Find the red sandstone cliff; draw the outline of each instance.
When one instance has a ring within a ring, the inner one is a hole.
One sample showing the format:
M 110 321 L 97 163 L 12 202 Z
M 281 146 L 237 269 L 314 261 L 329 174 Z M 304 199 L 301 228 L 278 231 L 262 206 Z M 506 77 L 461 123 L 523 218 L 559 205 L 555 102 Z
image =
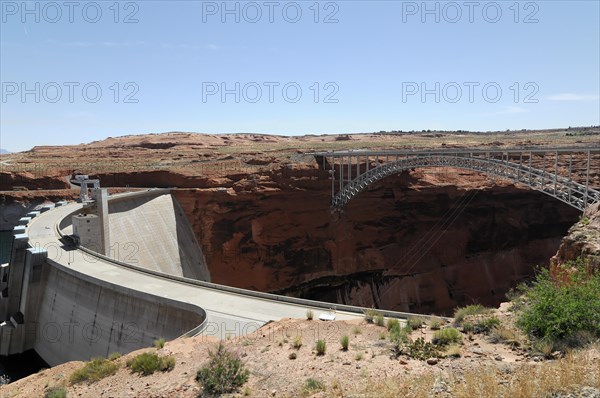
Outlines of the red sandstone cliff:
M 456 306 L 475 301 L 496 305 L 514 283 L 531 275 L 534 265 L 543 264 L 557 251 L 561 239 L 578 217 L 577 211 L 546 195 L 477 174 L 448 169 L 418 170 L 387 178 L 355 197 L 342 214 L 332 214 L 329 209 L 331 185 L 327 173 L 319 170 L 314 158 L 300 153 L 316 149 L 432 147 L 528 145 L 592 145 L 594 137 L 565 138 L 564 133 L 556 132 L 556 142 L 548 142 L 548 132 L 546 133 L 444 134 L 433 136 L 422 134 L 377 134 L 349 135 L 348 140 L 337 142 L 335 136 L 280 137 L 255 134 L 239 135 L 209 135 L 176 133 L 121 137 L 69 147 L 36 147 L 30 151 L 7 156 L 11 165 L 2 177 L 0 190 L 22 185 L 30 189 L 62 187 L 67 184 L 63 176 L 80 173 L 100 178 L 104 187 L 178 187 L 174 194 L 182 205 L 207 258 L 213 281 L 248 288 L 326 300 L 394 309 L 427 312 L 445 312 Z M 573 158 L 575 178 L 581 178 L 582 159 Z M 593 186 L 600 184 L 600 171 L 596 167 L 589 178 Z M 558 164 L 561 171 L 570 160 L 564 157 Z M 535 158 L 534 165 L 547 164 L 540 158 Z
M 563 239 L 556 255 L 551 261 L 555 264 L 562 264 L 570 260 L 582 257 L 588 260 L 596 266 L 600 266 L 600 202 L 590 207 L 577 223 L 570 228 L 568 233 Z
M 418 312 L 447 312 L 456 306 L 475 301 L 493 305 L 502 300 L 507 290 L 517 282 L 532 275 L 534 265 L 547 264 L 567 230 L 578 217 L 577 211 L 543 194 L 502 183 L 494 184 L 486 176 L 454 170 L 422 170 L 387 178 L 354 199 L 342 214 L 332 214 L 329 208 L 330 183 L 315 164 L 275 172 L 267 178 L 274 183 L 267 187 L 243 181 L 224 191 L 206 190 L 177 190 L 176 196 L 186 212 L 207 258 L 213 281 L 251 289 L 297 295 L 315 299 Z

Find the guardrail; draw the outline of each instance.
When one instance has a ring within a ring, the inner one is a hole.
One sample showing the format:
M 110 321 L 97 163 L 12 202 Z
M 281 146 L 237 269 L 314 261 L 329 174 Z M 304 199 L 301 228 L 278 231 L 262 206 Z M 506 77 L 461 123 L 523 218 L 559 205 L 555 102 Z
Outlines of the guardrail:
M 217 284 L 168 274 L 119 261 L 81 246 L 77 246 L 77 249 L 102 260 L 120 266 L 142 273 L 184 284 L 197 286 L 202 288 L 215 290 L 246 297 L 250 297 L 264 300 L 283 303 L 311 308 L 316 308 L 335 312 L 340 311 L 355 314 L 362 314 L 370 308 L 341 304 L 329 303 L 306 299 L 278 295 L 270 293 L 259 292 L 246 289 Z M 432 318 L 450 320 L 451 318 L 438 316 L 426 315 L 404 312 L 376 309 L 386 317 L 399 318 L 406 318 L 418 316 L 424 318 Z M 76 210 L 60 220 L 55 225 L 55 231 L 58 237 L 62 238 L 64 235 L 59 227 L 60 223 L 78 210 Z M 202 324 L 183 335 L 184 336 L 196 335 L 191 333 L 197 329 L 201 331 L 204 326 Z M 161 192 L 162 195 L 168 192 Z

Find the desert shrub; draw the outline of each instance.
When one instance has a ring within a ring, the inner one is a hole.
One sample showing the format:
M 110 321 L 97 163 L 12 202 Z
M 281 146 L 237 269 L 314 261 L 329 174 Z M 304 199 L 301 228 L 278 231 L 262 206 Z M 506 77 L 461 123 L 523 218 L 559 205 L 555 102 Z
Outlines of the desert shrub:
M 483 306 L 479 304 L 469 305 L 465 307 L 459 308 L 455 311 L 454 319 L 455 325 L 461 325 L 464 320 L 468 316 L 480 315 L 489 314 L 492 310 Z
M 446 328 L 435 331 L 432 341 L 433 344 L 438 345 L 447 345 L 451 343 L 459 343 L 462 341 L 462 337 L 459 331 L 455 328 Z
M 413 341 L 408 340 L 408 343 L 404 344 L 402 348 L 400 353 L 406 355 L 411 358 L 421 360 L 425 360 L 429 358 L 435 357 L 439 357 L 440 353 L 438 349 L 434 344 L 427 342 L 421 337 L 420 337 Z
M 548 338 L 544 338 L 537 340 L 533 343 L 532 347 L 533 351 L 543 355 L 546 358 L 551 358 L 553 352 L 554 352 L 556 344 L 552 339 Z
M 173 369 L 175 365 L 175 360 L 173 356 L 161 357 L 155 353 L 145 352 L 131 359 L 127 362 L 127 366 L 135 373 L 139 373 L 144 376 L 150 375 L 157 371 L 169 371 Z
M 67 392 L 65 388 L 60 386 L 54 386 L 56 387 L 51 387 L 46 390 L 44 394 L 44 398 L 66 398 L 67 396 Z
M 600 270 L 594 270 L 586 266 L 583 260 L 579 260 L 568 262 L 558 269 L 558 276 L 554 279 L 548 269 L 542 269 L 537 275 L 531 287 L 526 293 L 526 302 L 517 320 L 517 326 L 530 336 L 538 339 L 567 340 L 581 332 L 587 332 L 600 338 Z
M 471 333 L 475 331 L 475 325 L 471 322 L 467 321 L 463 321 L 465 322 L 462 322 L 462 329 L 464 333 Z
M 383 314 L 376 314 L 373 320 L 374 323 L 378 326 L 383 327 L 385 324 L 385 319 Z
M 99 357 L 93 359 L 85 364 L 83 367 L 73 372 L 70 377 L 71 384 L 75 384 L 85 382 L 89 382 L 91 383 L 102 379 L 116 373 L 119 367 L 119 365 L 104 358 Z
M 213 394 L 221 394 L 233 392 L 247 382 L 249 374 L 239 356 L 226 349 L 224 345 L 220 343 L 215 351 L 209 351 L 209 363 L 197 371 L 196 380 L 202 384 L 206 392 Z
M 457 358 L 461 356 L 461 349 L 459 345 L 457 344 L 450 344 L 446 349 L 444 354 L 448 357 Z
M 373 323 L 376 316 L 381 314 L 380 312 L 374 309 L 366 309 L 364 312 L 364 319 L 369 323 Z
M 349 342 L 349 336 L 347 335 L 345 335 L 341 337 L 340 341 L 342 348 L 343 351 L 347 351 L 348 350 Z
M 165 343 L 166 342 L 164 338 L 160 338 L 154 341 L 154 347 L 158 349 L 162 349 L 164 347 Z
M 492 328 L 489 334 L 489 341 L 493 343 L 506 343 L 514 345 L 519 345 L 517 339 L 517 335 L 516 331 L 510 328 L 499 326 Z
M 315 394 L 316 392 L 323 391 L 326 389 L 325 384 L 317 379 L 310 378 L 305 381 L 305 382 L 302 387 L 301 394 L 303 396 L 307 396 Z
M 108 360 L 113 361 L 117 360 L 118 359 L 122 356 L 122 354 L 118 352 L 114 352 L 109 355 Z
M 494 327 L 499 327 L 501 323 L 499 319 L 495 316 L 491 316 L 489 317 L 484 317 L 480 319 L 477 319 L 474 325 L 474 331 L 477 333 L 489 333 Z
M 354 326 L 356 327 L 353 327 L 352 332 L 353 334 L 357 335 L 362 333 L 362 329 L 358 326 Z
M 395 355 L 398 356 L 402 353 L 404 347 L 410 340 L 407 332 L 404 328 L 401 329 L 398 324 L 398 327 L 393 327 L 390 331 L 389 338 L 392 344 L 392 350 Z
M 398 319 L 390 318 L 387 322 L 387 330 L 390 331 L 393 329 L 400 329 L 400 324 Z
M 309 320 L 313 320 L 314 314 L 312 310 L 310 309 L 309 308 L 306 312 L 306 319 Z
M 164 357 L 160 357 L 159 368 L 159 370 L 163 372 L 170 371 L 175 368 L 175 357 L 173 356 L 166 356 Z
M 291 344 L 293 348 L 298 349 L 300 349 L 302 345 L 302 339 L 300 335 L 296 335 L 298 336 L 295 336 Z
M 432 319 L 429 324 L 430 329 L 433 330 L 439 330 L 443 324 L 443 322 L 439 319 Z
M 407 320 L 407 328 L 409 328 L 411 330 L 415 330 L 420 329 L 424 322 L 422 318 L 418 317 L 408 317 Z
M 357 354 L 356 352 L 355 359 L 356 361 L 360 361 L 364 359 L 364 355 L 363 352 L 358 352 Z
M 326 343 L 324 340 L 320 339 L 318 340 L 317 340 L 315 348 L 316 348 L 317 354 L 318 355 L 320 356 L 325 354 L 326 350 Z

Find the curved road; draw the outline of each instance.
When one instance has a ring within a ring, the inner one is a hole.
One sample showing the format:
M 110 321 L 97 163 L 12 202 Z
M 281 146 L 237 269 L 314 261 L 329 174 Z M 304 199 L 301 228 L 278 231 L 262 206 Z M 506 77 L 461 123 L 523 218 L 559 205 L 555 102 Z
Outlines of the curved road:
M 287 317 L 296 318 L 305 318 L 307 309 L 312 307 L 316 320 L 322 314 L 335 314 L 335 320 L 345 320 L 362 318 L 362 308 L 310 301 L 256 292 L 166 275 L 140 269 L 92 255 L 83 250 L 66 247 L 59 239 L 58 226 L 61 221 L 83 206 L 78 203 L 71 203 L 43 213 L 31 221 L 27 228 L 30 246 L 45 248 L 48 252 L 48 263 L 56 262 L 75 271 L 108 283 L 191 304 L 204 310 L 207 315 L 206 321 L 200 327 L 189 332 L 188 335 L 204 334 L 222 338 L 232 335 L 242 335 L 253 332 L 267 322 Z M 410 314 L 385 311 L 386 316 L 405 317 Z M 339 311 L 340 306 L 346 311 Z M 337 307 L 338 311 L 332 309 Z

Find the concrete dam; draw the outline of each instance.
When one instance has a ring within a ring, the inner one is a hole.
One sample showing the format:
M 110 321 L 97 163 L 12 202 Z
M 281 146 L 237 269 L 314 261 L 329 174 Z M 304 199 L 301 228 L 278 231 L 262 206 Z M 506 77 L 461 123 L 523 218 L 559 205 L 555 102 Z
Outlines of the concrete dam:
M 7 356 L 33 349 L 51 366 L 73 360 L 86 360 L 95 356 L 106 356 L 113 352 L 125 353 L 151 345 L 157 338 L 174 339 L 179 337 L 202 335 L 223 338 L 252 333 L 270 321 L 288 317 L 304 318 L 308 308 L 313 309 L 317 318 L 355 319 L 362 316 L 363 308 L 287 297 L 219 285 L 210 282 L 210 276 L 203 254 L 179 205 L 169 189 L 159 189 L 108 196 L 105 190 L 97 189 L 95 200 L 84 203 L 59 203 L 28 214 L 14 229 L 10 262 L 0 269 L 0 355 Z M 95 236 L 92 225 L 108 225 L 106 236 Z M 386 311 L 385 315 L 403 318 L 409 314 Z M 95 206 L 103 211 L 93 213 L 88 210 Z M 73 241 L 73 236 L 80 236 L 80 242 Z

